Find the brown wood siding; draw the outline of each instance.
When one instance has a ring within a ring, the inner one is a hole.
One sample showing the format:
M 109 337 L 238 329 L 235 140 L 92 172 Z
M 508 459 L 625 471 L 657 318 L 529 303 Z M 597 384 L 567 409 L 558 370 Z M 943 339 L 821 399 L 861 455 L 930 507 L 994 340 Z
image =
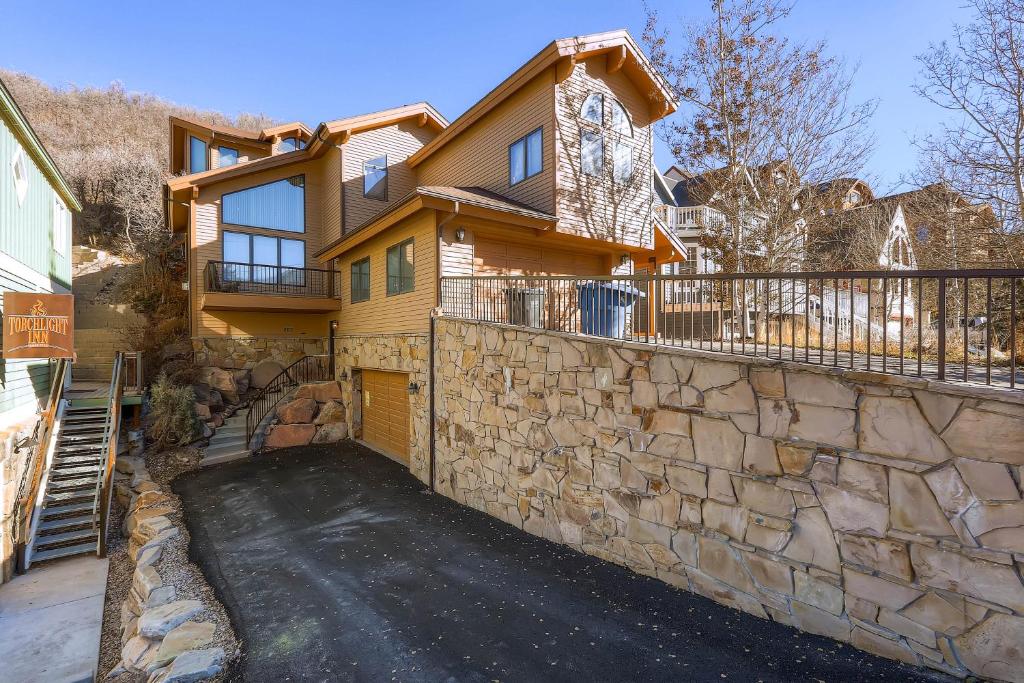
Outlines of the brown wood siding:
M 321 196 L 323 159 L 231 179 L 202 188 L 195 203 L 191 247 L 192 251 L 190 281 L 190 291 L 193 320 L 193 336 L 290 334 L 299 334 L 299 328 L 306 329 L 315 324 L 310 321 L 298 321 L 311 315 L 284 316 L 280 314 L 212 311 L 200 311 L 205 281 L 204 274 L 207 262 L 223 260 L 222 230 L 292 239 L 299 239 L 305 241 L 305 265 L 310 268 L 321 267 L 313 255 L 322 245 L 322 205 Z M 223 194 L 300 174 L 305 175 L 305 198 L 306 210 L 305 233 L 298 233 L 221 224 L 221 198 Z M 319 331 L 323 325 L 315 325 Z
M 354 134 L 344 146 L 343 161 L 344 167 L 343 171 L 345 214 L 344 232 L 354 229 L 390 207 L 407 195 L 416 187 L 416 174 L 404 161 L 437 135 L 435 130 L 429 126 L 419 127 L 415 120 L 406 120 L 389 126 Z M 365 161 L 387 155 L 388 169 L 387 201 L 366 198 L 363 194 L 363 165 Z
M 398 223 L 384 232 L 344 254 L 338 259 L 341 283 L 342 309 L 339 318 L 338 334 L 359 334 L 413 332 L 426 332 L 429 328 L 429 316 L 436 299 L 437 273 L 436 265 L 437 253 L 435 211 L 422 210 Z M 390 296 L 386 295 L 386 250 L 410 237 L 414 237 L 415 289 L 411 292 Z M 351 303 L 351 263 L 370 256 L 370 299 L 362 302 Z
M 321 194 L 322 218 L 322 242 L 326 244 L 341 237 L 342 207 L 341 198 L 342 188 L 341 184 L 343 151 L 338 146 L 332 146 L 326 152 L 321 160 L 323 172 L 323 181 Z
M 559 231 L 638 247 L 653 248 L 650 211 L 653 207 L 653 135 L 647 98 L 621 71 L 609 74 L 606 70 L 606 57 L 593 58 L 577 65 L 571 75 L 556 88 L 555 101 L 558 125 L 558 180 L 559 186 L 557 211 Z M 638 176 L 629 193 L 613 190 L 611 186 L 611 140 L 614 135 L 605 125 L 605 169 L 599 184 L 588 178 L 581 182 L 580 159 L 580 108 L 588 94 L 594 92 L 605 94 L 605 115 L 607 123 L 609 98 L 614 98 L 624 106 L 633 123 L 633 169 Z
M 584 253 L 555 248 L 542 244 L 541 239 L 517 241 L 504 241 L 487 238 L 477 238 L 475 246 L 473 264 L 473 275 L 607 275 L 604 255 Z
M 506 196 L 545 212 L 555 212 L 555 202 L 553 123 L 554 119 L 554 68 L 545 71 L 424 161 L 417 168 L 421 185 L 464 186 L 479 186 Z M 509 185 L 508 150 L 510 143 L 543 126 L 543 168 L 542 172 L 513 186 Z

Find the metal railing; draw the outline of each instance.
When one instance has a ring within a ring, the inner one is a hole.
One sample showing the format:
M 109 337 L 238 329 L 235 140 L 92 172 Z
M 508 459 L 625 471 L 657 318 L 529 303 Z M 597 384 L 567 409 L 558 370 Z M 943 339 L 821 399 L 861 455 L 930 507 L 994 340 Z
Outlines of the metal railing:
M 206 263 L 204 282 L 206 292 L 254 294 L 322 298 L 336 298 L 340 296 L 340 272 L 330 270 L 216 261 L 210 261 Z
M 69 359 L 58 359 L 54 368 L 48 399 L 37 426 L 36 443 L 32 457 L 25 472 L 25 478 L 14 515 L 15 520 L 14 539 L 17 549 L 17 563 L 20 571 L 27 569 L 32 560 L 29 554 L 29 543 L 35 535 L 40 520 L 47 482 L 51 471 L 57 436 L 66 403 L 63 394 L 70 363 Z
M 144 388 L 144 373 L 143 352 L 139 351 L 123 351 L 124 359 L 124 365 L 123 380 L 122 384 L 124 393 L 141 393 Z
M 1018 361 L 1024 348 L 1024 269 L 981 269 L 953 271 L 859 271 L 853 272 L 648 275 L 621 277 L 504 276 L 442 277 L 441 306 L 446 316 L 607 337 L 618 339 L 902 375 L 1018 388 L 1024 379 L 1018 372 Z
M 121 404 L 125 383 L 126 352 L 118 351 L 115 355 L 109 391 L 109 399 L 105 419 L 101 450 L 101 467 L 97 481 L 93 513 L 93 523 L 98 532 L 97 553 L 100 557 L 106 557 L 106 538 L 111 506 L 111 500 L 113 488 L 113 476 L 118 450 L 122 408 Z
M 276 406 L 279 401 L 287 395 L 291 388 L 303 383 L 332 380 L 334 372 L 330 356 L 323 354 L 311 356 L 305 356 L 288 366 L 263 387 L 251 402 L 246 418 L 246 445 L 250 444 L 257 428 Z

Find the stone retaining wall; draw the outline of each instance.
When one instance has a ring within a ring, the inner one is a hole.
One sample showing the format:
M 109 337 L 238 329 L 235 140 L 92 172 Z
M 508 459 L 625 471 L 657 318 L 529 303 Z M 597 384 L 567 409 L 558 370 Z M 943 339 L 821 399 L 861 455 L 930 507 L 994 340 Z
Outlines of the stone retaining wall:
M 361 435 L 360 400 L 360 369 L 372 369 L 410 373 L 410 381 L 418 384 L 418 391 L 409 397 L 410 423 L 410 472 L 422 481 L 429 482 L 429 336 L 425 334 L 380 334 L 376 335 L 347 335 L 334 338 L 338 377 L 342 390 L 342 403 L 345 407 L 348 432 L 358 439 Z
M 35 442 L 27 441 L 32 435 L 38 421 L 38 416 L 32 415 L 16 421 L 0 426 L 0 585 L 14 578 L 16 559 L 15 536 L 17 529 L 16 507 L 29 463 L 34 454 Z
M 528 531 L 750 613 L 840 640 L 869 652 L 951 673 L 1024 681 L 1024 511 L 1020 483 L 1024 468 L 1024 404 L 1018 394 L 762 360 L 670 349 L 442 318 L 437 321 L 436 485 L 441 493 Z
M 283 366 L 287 366 L 306 355 L 326 354 L 326 338 L 308 337 L 194 337 L 192 343 L 196 366 L 212 366 L 230 369 L 250 369 L 261 361 L 269 359 L 280 362 Z

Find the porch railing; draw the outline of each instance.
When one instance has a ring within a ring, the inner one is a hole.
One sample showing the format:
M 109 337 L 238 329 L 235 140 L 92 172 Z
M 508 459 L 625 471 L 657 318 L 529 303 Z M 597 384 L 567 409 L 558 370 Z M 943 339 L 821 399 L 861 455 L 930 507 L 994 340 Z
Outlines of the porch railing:
M 217 261 L 208 261 L 205 270 L 204 283 L 206 292 L 253 294 L 323 298 L 336 298 L 340 296 L 340 275 L 338 271 L 318 269 Z
M 261 423 L 294 386 L 305 383 L 334 380 L 331 357 L 327 355 L 314 355 L 302 357 L 284 369 L 261 389 L 251 402 L 246 418 L 246 445 L 250 445 L 256 431 Z
M 1024 269 L 980 269 L 953 271 L 885 271 L 654 275 L 619 277 L 495 276 L 441 278 L 441 305 L 446 316 L 651 343 L 910 376 L 1019 388 L 1024 378 L 1017 370 L 1024 345 Z

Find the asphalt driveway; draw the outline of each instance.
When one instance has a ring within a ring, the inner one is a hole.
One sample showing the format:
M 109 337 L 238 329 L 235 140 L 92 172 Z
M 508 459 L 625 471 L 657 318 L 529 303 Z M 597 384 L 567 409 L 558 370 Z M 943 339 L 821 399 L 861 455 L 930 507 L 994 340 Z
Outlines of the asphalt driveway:
M 535 537 L 432 493 L 396 464 L 360 446 L 348 443 L 295 449 L 190 473 L 174 482 L 186 512 L 194 556 L 226 606 L 243 643 L 244 657 L 236 676 L 247 681 L 334 680 L 514 681 L 705 680 L 779 681 L 934 680 L 928 675 L 834 642 L 722 607 L 705 599 Z

